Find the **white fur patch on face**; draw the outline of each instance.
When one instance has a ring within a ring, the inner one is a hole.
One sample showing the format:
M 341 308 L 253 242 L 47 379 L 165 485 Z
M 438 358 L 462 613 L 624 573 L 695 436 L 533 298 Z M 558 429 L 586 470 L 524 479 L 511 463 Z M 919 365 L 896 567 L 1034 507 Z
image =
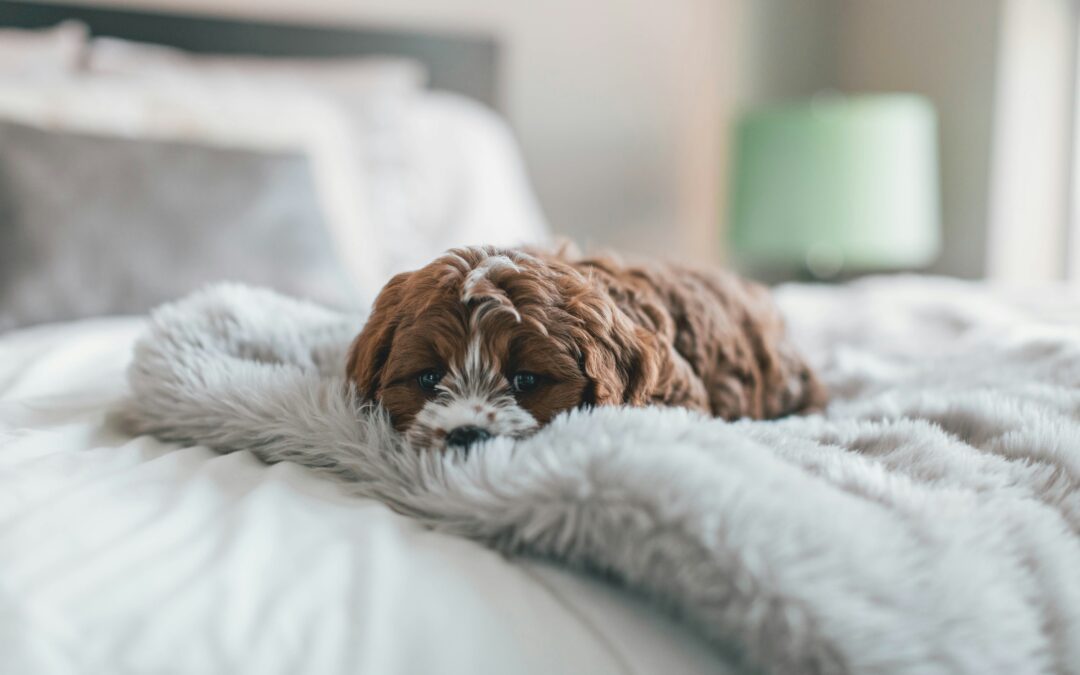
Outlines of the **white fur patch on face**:
M 446 436 L 456 428 L 473 426 L 485 430 L 492 436 L 522 437 L 537 429 L 539 425 L 535 418 L 519 405 L 499 371 L 497 364 L 488 362 L 484 357 L 478 329 L 474 327 L 474 332 L 461 365 L 453 365 L 436 388 L 437 395 L 420 410 L 407 431 L 407 438 L 414 446 L 432 448 L 446 448 Z
M 439 397 L 427 403 L 418 414 L 407 432 L 407 438 L 414 445 L 432 448 L 444 448 L 448 433 L 460 427 L 477 427 L 486 431 L 493 436 L 521 437 L 530 433 L 538 427 L 538 423 L 532 415 L 520 407 L 512 396 L 503 395 L 492 397 L 446 397 Z

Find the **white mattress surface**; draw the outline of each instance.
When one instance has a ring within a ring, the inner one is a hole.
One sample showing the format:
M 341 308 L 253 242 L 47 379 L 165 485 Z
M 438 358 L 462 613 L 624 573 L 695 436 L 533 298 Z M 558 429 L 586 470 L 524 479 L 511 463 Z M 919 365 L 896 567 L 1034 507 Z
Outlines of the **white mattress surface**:
M 473 543 L 431 533 L 377 503 L 346 496 L 337 485 L 294 465 L 265 466 L 248 453 L 220 456 L 200 447 L 183 448 L 122 434 L 107 418 L 109 406 L 127 393 L 124 372 L 141 320 L 106 319 L 37 328 L 0 337 L 0 673 L 666 673 L 729 673 L 718 653 L 650 604 L 604 582 L 537 561 L 508 560 Z

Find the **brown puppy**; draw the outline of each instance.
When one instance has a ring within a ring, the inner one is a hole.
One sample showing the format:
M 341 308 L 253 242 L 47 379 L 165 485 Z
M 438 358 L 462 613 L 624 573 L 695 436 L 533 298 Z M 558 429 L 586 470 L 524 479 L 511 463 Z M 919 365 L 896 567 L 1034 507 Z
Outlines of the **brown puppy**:
M 702 272 L 663 264 L 625 265 L 612 258 L 578 259 L 570 255 L 479 247 L 452 250 L 424 268 L 395 276 L 380 293 L 368 322 L 351 347 L 346 372 L 362 399 L 378 402 L 388 411 L 396 428 L 419 448 L 465 447 L 494 435 L 525 436 L 549 422 L 559 412 L 588 405 L 678 405 L 727 419 L 771 418 L 814 410 L 825 404 L 825 391 L 785 334 L 783 322 L 766 289 L 724 271 Z

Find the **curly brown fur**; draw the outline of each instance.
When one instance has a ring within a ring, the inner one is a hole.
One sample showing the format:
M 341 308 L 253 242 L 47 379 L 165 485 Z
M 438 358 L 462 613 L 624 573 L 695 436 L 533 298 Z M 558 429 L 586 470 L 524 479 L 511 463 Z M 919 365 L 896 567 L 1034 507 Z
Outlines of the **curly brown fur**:
M 381 292 L 368 323 L 351 347 L 346 373 L 364 399 L 379 402 L 414 445 L 429 447 L 465 446 L 488 435 L 525 436 L 562 411 L 588 405 L 665 405 L 686 407 L 727 419 L 770 418 L 815 410 L 825 403 L 824 389 L 785 335 L 783 322 L 766 289 L 728 272 L 693 270 L 665 264 L 625 264 L 613 257 L 579 258 L 572 254 L 479 247 L 453 250 L 422 269 L 394 277 Z

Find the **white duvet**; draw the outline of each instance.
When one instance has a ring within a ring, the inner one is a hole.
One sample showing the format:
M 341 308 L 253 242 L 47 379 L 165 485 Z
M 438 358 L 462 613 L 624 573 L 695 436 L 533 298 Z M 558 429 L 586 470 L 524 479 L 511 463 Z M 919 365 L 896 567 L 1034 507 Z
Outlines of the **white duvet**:
M 106 419 L 106 410 L 127 392 L 124 371 L 142 320 L 113 319 L 37 328 L 0 337 L 0 673 L 652 673 L 726 672 L 719 654 L 644 601 L 607 584 L 534 561 L 510 561 L 476 544 L 427 531 L 376 503 L 346 496 L 339 486 L 294 465 L 265 466 L 248 453 L 220 456 L 200 447 L 184 448 L 120 434 Z

